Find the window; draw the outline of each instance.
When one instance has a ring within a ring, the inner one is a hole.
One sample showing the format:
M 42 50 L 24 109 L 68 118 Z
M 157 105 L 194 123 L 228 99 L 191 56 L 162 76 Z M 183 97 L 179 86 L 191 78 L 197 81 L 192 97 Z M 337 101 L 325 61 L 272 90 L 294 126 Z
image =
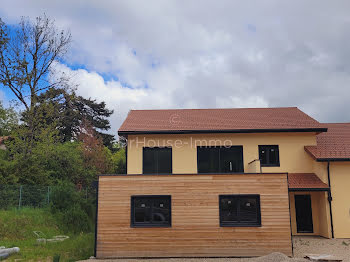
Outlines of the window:
M 230 147 L 197 147 L 197 159 L 198 173 L 226 173 L 243 172 L 243 146 L 232 146 Z
M 161 148 L 157 147 L 153 148 L 145 148 L 147 147 L 143 148 L 143 174 L 171 174 L 172 172 L 172 149 L 167 147 Z
M 279 149 L 278 145 L 259 145 L 259 157 L 261 166 L 280 166 L 279 157 Z
M 171 227 L 171 195 L 165 195 L 163 196 L 131 196 L 131 227 Z
M 260 200 L 260 195 L 220 195 L 219 198 L 220 226 L 224 227 L 247 226 L 252 226 L 256 227 L 261 226 Z

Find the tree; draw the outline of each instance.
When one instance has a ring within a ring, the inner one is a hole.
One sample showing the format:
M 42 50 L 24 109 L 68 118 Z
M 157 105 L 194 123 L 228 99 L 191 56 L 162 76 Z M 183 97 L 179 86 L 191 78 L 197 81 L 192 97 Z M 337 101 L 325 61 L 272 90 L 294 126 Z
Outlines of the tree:
M 25 156 L 31 152 L 39 129 L 37 126 L 42 124 L 36 120 L 40 119 L 35 109 L 38 95 L 42 92 L 49 89 L 64 88 L 69 88 L 70 78 L 63 73 L 59 75 L 55 70 L 55 62 L 63 59 L 68 50 L 71 40 L 71 33 L 58 30 L 55 26 L 53 21 L 45 15 L 38 17 L 32 22 L 27 18 L 22 18 L 18 26 L 9 28 L 5 26 L 3 22 L 1 23 L 0 38 L 0 83 L 4 88 L 8 88 L 14 94 L 18 101 L 25 109 L 25 115 L 24 120 L 27 127 L 25 133 L 25 139 L 27 147 L 25 151 Z
M 13 131 L 18 125 L 18 121 L 19 121 L 17 112 L 12 107 L 8 108 L 4 108 L 0 100 L 0 136 L 6 136 L 10 135 Z
M 108 110 L 104 101 L 99 103 L 94 100 L 90 99 L 92 98 L 87 99 L 80 96 L 75 100 L 75 105 L 78 109 L 79 115 L 79 121 L 86 120 L 93 126 L 97 135 L 101 137 L 104 145 L 109 146 L 107 147 L 112 147 L 112 143 L 114 139 L 114 135 L 106 134 L 98 130 L 109 130 L 111 126 L 109 120 L 106 118 L 113 114 L 113 110 Z
M 32 109 L 36 102 L 36 98 L 39 93 L 50 88 L 60 88 L 69 86 L 69 78 L 65 75 L 57 76 L 54 67 L 54 63 L 64 58 L 65 55 L 71 42 L 71 33 L 58 30 L 55 26 L 53 21 L 45 15 L 41 17 L 37 17 L 34 23 L 27 18 L 22 18 L 18 26 L 10 29 L 1 21 L 0 28 L 0 83 L 11 91 L 28 112 Z
M 85 167 L 87 170 L 91 170 L 95 173 L 103 174 L 108 173 L 112 171 L 112 167 L 111 154 L 110 150 L 104 146 L 102 140 L 97 135 L 89 122 L 84 121 L 81 126 L 81 131 L 79 135 L 78 139 L 81 143 L 81 148 L 84 160 Z
M 90 122 L 89 123 L 98 137 L 102 138 L 104 145 L 112 148 L 114 139 L 113 135 L 102 132 L 102 131 L 110 129 L 110 123 L 107 118 L 114 112 L 106 108 L 106 104 L 103 102 L 99 103 L 95 100 L 83 98 L 82 96 L 77 96 L 74 91 L 69 92 L 63 89 L 50 89 L 38 96 L 38 102 L 35 107 L 35 112 L 42 117 L 41 122 L 49 125 L 55 122 L 61 138 L 62 142 L 77 140 L 83 123 L 85 121 Z
M 7 44 L 9 40 L 6 30 L 6 28 L 5 24 L 1 19 L 0 17 L 0 52 L 2 52 Z
M 113 173 L 120 174 L 126 174 L 126 161 L 125 148 L 120 148 L 117 152 L 113 153 L 111 159 L 112 159 Z
M 84 161 L 79 142 L 70 142 L 62 143 L 57 140 L 57 131 L 54 127 L 40 128 L 31 148 L 30 155 L 27 151 L 27 127 L 22 124 L 11 136 L 11 140 L 6 142 L 8 156 L 3 156 L 3 162 L 7 163 L 6 170 L 4 166 L 3 177 L 3 181 L 15 181 L 24 184 L 32 184 L 51 185 L 63 180 L 68 180 L 74 183 L 81 181 L 88 181 L 89 183 L 95 179 L 94 174 L 89 173 L 84 167 Z M 1 167 L 0 174 L 1 176 Z
M 18 178 L 17 177 L 13 172 L 15 165 L 14 161 L 11 161 L 8 150 L 0 150 L 0 184 L 14 184 L 18 182 Z

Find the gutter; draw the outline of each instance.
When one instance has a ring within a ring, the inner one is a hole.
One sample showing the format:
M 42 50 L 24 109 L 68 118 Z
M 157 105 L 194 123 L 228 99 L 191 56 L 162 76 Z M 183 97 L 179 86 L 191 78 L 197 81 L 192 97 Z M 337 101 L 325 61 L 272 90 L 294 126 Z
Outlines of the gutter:
M 317 162 L 328 162 L 328 165 L 330 161 L 342 161 L 342 162 L 346 161 L 350 161 L 350 158 L 317 158 Z
M 330 208 L 330 212 L 331 228 L 332 238 L 334 238 L 334 230 L 333 223 L 332 206 L 332 196 L 331 191 L 330 174 L 330 161 L 328 161 L 327 164 L 327 168 L 328 182 L 329 188 L 328 195 L 328 199 Z
M 319 192 L 322 191 L 328 191 L 329 193 L 330 189 L 331 188 L 289 188 L 289 192 L 296 192 L 311 191 Z
M 129 130 L 119 130 L 118 133 L 119 136 L 131 135 L 144 134 L 198 134 L 221 133 L 264 133 L 297 132 L 327 132 L 328 128 L 288 128 L 282 129 L 283 128 L 274 129 L 270 129 L 230 129 L 208 130 L 142 130 L 135 131 Z

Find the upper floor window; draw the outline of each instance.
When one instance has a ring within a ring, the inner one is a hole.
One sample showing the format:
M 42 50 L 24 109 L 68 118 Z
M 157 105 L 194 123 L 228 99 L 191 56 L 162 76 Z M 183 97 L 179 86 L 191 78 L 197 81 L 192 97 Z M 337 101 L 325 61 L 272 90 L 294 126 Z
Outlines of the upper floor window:
M 168 147 L 153 147 L 155 148 L 144 147 L 143 150 L 143 174 L 168 174 L 172 173 L 172 149 Z
M 278 145 L 259 145 L 259 157 L 261 166 L 280 166 L 279 155 L 279 149 Z
M 171 195 L 162 195 L 158 196 L 151 195 L 147 196 L 131 196 L 131 227 L 171 227 Z
M 261 226 L 260 195 L 220 195 L 219 198 L 220 226 Z
M 226 173 L 243 172 L 243 146 L 232 146 L 230 147 L 197 147 L 197 159 L 198 173 Z

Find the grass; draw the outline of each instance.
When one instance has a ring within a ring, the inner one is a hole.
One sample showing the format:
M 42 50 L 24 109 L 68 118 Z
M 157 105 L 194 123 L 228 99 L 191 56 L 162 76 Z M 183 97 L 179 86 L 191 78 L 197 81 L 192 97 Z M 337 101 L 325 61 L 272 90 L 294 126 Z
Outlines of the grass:
M 16 246 L 20 248 L 20 252 L 9 257 L 6 261 L 53 261 L 53 257 L 60 255 L 60 261 L 75 261 L 88 258 L 93 255 L 94 237 L 94 233 L 86 233 L 76 234 L 64 232 L 60 229 L 56 219 L 47 209 L 38 209 L 24 208 L 20 210 L 0 210 L 0 246 L 11 247 L 15 247 Z M 41 231 L 47 238 L 51 238 L 56 235 L 68 235 L 70 238 L 62 242 L 41 244 L 37 243 L 33 231 Z

